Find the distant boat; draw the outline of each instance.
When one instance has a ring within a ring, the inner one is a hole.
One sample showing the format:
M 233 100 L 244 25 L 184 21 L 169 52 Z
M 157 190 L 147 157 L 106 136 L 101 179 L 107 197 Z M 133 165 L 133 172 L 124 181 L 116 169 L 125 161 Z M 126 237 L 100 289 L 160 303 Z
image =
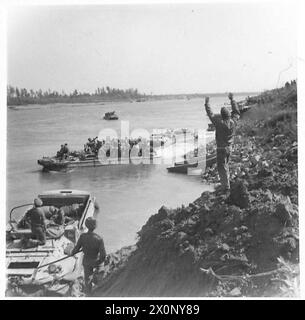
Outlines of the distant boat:
M 239 109 L 241 115 L 250 109 L 251 107 L 247 105 L 241 105 L 240 104 Z
M 178 173 L 187 174 L 188 170 L 188 168 L 195 168 L 199 166 L 197 165 L 205 161 L 202 158 L 200 162 L 199 158 L 196 162 L 190 163 L 181 162 L 179 163 L 175 163 L 174 166 L 170 167 L 167 168 L 168 172 L 174 173 Z M 206 155 L 206 167 L 209 167 L 216 163 L 216 154 Z
M 117 120 L 120 118 L 116 115 L 115 111 L 111 111 L 113 112 L 106 112 L 103 118 L 105 120 Z
M 213 123 L 209 123 L 208 126 L 207 132 L 208 131 L 215 131 L 216 129 L 215 130 L 215 125 Z

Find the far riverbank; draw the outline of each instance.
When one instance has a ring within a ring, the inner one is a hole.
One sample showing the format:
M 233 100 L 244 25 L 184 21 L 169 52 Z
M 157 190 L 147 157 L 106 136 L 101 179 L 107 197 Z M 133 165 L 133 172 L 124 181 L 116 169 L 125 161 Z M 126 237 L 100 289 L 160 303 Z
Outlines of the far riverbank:
M 17 96 L 7 98 L 7 105 L 9 108 L 13 108 L 17 106 L 44 105 L 60 104 L 91 105 L 111 103 L 133 103 L 157 101 L 168 100 L 185 100 L 187 101 L 193 99 L 204 99 L 206 95 L 212 98 L 217 98 L 222 97 L 228 93 L 210 93 L 200 94 L 194 93 L 196 94 L 179 94 L 157 95 L 141 95 L 133 97 L 111 96 L 87 95 L 70 96 L 66 96 L 28 97 L 15 97 Z M 257 94 L 257 92 L 238 92 L 233 94 L 237 96 L 251 96 Z

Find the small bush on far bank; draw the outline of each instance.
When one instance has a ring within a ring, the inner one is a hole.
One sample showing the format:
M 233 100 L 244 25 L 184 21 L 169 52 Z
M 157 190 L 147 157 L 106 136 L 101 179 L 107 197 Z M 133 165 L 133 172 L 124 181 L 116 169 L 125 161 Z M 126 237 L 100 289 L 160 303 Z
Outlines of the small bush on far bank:
M 297 140 L 297 91 L 296 82 L 292 82 L 292 84 L 279 89 L 264 92 L 262 95 L 250 99 L 252 102 L 255 101 L 250 110 L 245 113 L 242 120 L 239 124 L 237 131 L 237 134 L 252 136 L 269 136 L 273 134 L 283 134 L 288 135 L 292 140 Z

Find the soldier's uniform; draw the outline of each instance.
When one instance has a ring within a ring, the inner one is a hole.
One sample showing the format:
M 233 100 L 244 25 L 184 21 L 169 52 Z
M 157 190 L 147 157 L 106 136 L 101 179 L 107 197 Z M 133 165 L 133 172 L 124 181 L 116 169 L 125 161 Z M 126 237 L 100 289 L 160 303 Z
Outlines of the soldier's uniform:
M 84 275 L 86 290 L 87 293 L 90 293 L 92 288 L 92 284 L 90 279 L 93 274 L 95 268 L 99 266 L 105 259 L 106 253 L 103 240 L 100 236 L 93 232 L 96 224 L 95 219 L 91 218 L 87 218 L 85 223 L 88 228 L 89 229 L 87 233 L 83 233 L 79 238 L 76 245 L 73 250 L 71 254 L 73 255 L 82 249 L 84 255 L 83 259 Z
M 235 131 L 236 121 L 239 117 L 239 111 L 237 108 L 236 102 L 232 99 L 231 100 L 232 111 L 231 116 L 227 108 L 223 107 L 220 114 L 216 115 L 213 114 L 210 107 L 209 102 L 205 103 L 206 112 L 211 121 L 214 125 L 216 129 L 217 158 L 217 167 L 222 187 L 225 191 L 230 189 L 230 179 L 229 164 L 228 166 L 234 135 Z
M 65 143 L 62 149 L 61 155 L 62 153 L 62 159 L 68 158 L 67 157 L 69 154 L 69 149 L 67 143 Z
M 75 220 L 79 220 L 80 219 L 84 208 L 83 209 L 83 205 L 79 204 L 71 204 L 73 205 L 66 206 L 62 206 L 60 209 L 63 211 L 64 217 L 70 218 Z M 66 219 L 69 220 L 71 219 Z
M 56 211 L 52 217 L 53 222 L 56 224 L 60 225 L 64 225 L 65 220 L 64 211 L 61 209 L 57 210 Z
M 39 199 L 35 199 L 34 203 L 34 207 L 27 212 L 26 215 L 30 222 L 32 235 L 35 240 L 37 240 L 37 245 L 44 245 L 46 242 L 46 233 L 45 218 L 43 210 L 41 207 L 43 202 Z

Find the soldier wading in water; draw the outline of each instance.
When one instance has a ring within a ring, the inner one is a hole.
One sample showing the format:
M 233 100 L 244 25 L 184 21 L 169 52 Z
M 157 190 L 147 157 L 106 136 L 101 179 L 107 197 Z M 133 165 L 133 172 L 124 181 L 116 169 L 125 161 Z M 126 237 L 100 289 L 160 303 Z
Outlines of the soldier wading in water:
M 233 98 L 233 94 L 229 93 L 228 97 L 229 97 L 232 109 L 231 115 L 227 107 L 222 107 L 220 114 L 214 115 L 210 107 L 209 101 L 209 97 L 205 97 L 205 106 L 206 112 L 210 120 L 214 125 L 216 129 L 217 158 L 217 165 L 218 173 L 220 178 L 221 186 L 220 191 L 227 192 L 230 190 L 230 178 L 229 165 L 228 165 L 232 147 L 233 142 L 233 138 L 235 133 L 236 122 L 239 118 L 240 114 L 236 103 Z

